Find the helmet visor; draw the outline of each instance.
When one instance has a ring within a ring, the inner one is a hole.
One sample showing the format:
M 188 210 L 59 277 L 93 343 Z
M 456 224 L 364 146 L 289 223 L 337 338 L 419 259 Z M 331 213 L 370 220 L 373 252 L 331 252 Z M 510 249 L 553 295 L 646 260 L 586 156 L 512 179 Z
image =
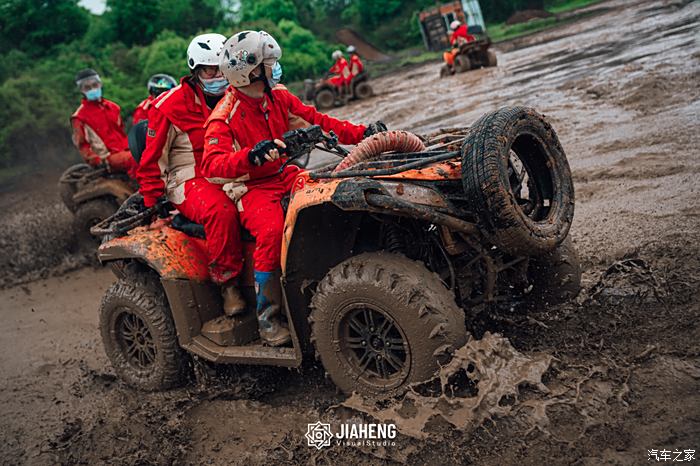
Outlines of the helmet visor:
M 93 75 L 76 81 L 76 85 L 81 92 L 85 92 L 94 89 L 102 87 L 102 83 L 100 77 L 97 75 Z

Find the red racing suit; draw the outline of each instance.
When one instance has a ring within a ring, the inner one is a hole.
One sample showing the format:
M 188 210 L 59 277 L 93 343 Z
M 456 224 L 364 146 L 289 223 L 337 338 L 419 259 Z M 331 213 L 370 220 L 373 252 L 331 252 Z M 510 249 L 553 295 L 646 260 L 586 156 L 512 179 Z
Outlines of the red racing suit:
M 242 258 L 238 212 L 234 203 L 223 191 L 220 184 L 212 184 L 204 178 L 201 168 L 204 137 L 204 124 L 210 113 L 201 88 L 188 77 L 182 79 L 180 85 L 157 97 L 149 113 L 146 148 L 143 153 L 137 172 L 140 189 L 147 207 L 154 205 L 159 197 L 164 195 L 189 219 L 203 225 L 205 230 L 210 276 L 215 283 L 224 284 L 237 276 L 242 268 Z
M 229 181 L 225 188 L 231 198 L 236 199 L 243 226 L 249 230 L 256 240 L 254 259 L 256 271 L 270 272 L 280 268 L 281 247 L 284 221 L 284 215 L 280 201 L 285 194 L 289 193 L 299 168 L 290 164 L 279 174 L 280 168 L 284 162 L 282 158 L 256 166 L 247 159 L 250 151 L 259 141 L 281 139 L 285 131 L 318 123 L 324 131 L 334 131 L 342 144 L 355 144 L 362 140 L 366 128 L 317 112 L 315 108 L 304 104 L 283 86 L 279 85 L 261 98 L 252 98 L 230 87 L 207 121 L 202 169 L 206 176 L 222 178 L 221 182 Z
M 474 36 L 468 33 L 468 27 L 466 24 L 462 24 L 453 32 L 450 38 L 450 44 L 454 46 L 454 45 L 459 45 L 458 41 L 462 37 L 467 43 L 475 40 Z
M 352 77 L 351 73 L 350 68 L 347 61 L 344 57 L 340 57 L 330 69 L 329 72 L 332 73 L 336 73 L 328 81 L 334 86 L 338 88 L 338 90 L 342 92 L 343 86 L 349 83 Z
M 128 149 L 128 144 L 123 122 L 121 118 L 119 105 L 104 98 L 98 101 L 90 101 L 84 98 L 81 104 L 71 117 L 72 137 L 74 143 L 86 163 L 92 166 L 98 166 L 104 162 L 111 172 L 127 172 L 133 177 L 136 164 Z
M 350 59 L 350 77 L 351 79 L 360 74 L 364 70 L 364 66 L 358 54 L 352 53 Z
M 155 99 L 152 95 L 150 95 L 140 103 L 135 109 L 132 116 L 132 124 L 135 125 L 140 121 L 148 119 L 148 113 L 150 108 L 152 104 Z

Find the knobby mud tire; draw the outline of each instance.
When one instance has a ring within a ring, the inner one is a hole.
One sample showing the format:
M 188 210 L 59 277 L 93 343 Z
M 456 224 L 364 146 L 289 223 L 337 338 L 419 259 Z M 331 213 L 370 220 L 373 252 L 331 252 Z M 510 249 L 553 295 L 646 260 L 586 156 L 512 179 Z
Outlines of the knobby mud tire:
M 63 183 L 59 182 L 58 185 L 59 194 L 62 201 L 66 207 L 70 212 L 75 213 L 77 208 L 76 203 L 72 200 L 75 193 L 75 185 L 70 183 Z
M 324 109 L 329 109 L 334 107 L 335 103 L 335 96 L 332 90 L 326 89 L 322 89 L 315 95 L 314 101 L 316 106 L 319 110 Z
M 366 81 L 362 81 L 355 86 L 354 96 L 358 99 L 365 99 L 369 98 L 373 96 L 373 90 L 370 84 Z
M 471 70 L 471 62 L 468 56 L 464 55 L 456 55 L 454 65 L 457 73 L 462 73 Z
M 82 241 L 99 240 L 90 234 L 90 228 L 105 219 L 114 214 L 118 208 L 116 201 L 106 198 L 97 198 L 78 205 L 74 215 L 75 215 L 73 223 L 76 234 Z
M 345 393 L 357 392 L 367 397 L 388 397 L 404 393 L 410 384 L 423 381 L 433 376 L 441 363 L 446 363 L 452 352 L 466 343 L 468 335 L 465 325 L 464 312 L 456 305 L 454 294 L 444 286 L 437 275 L 427 270 L 423 263 L 411 260 L 402 255 L 380 252 L 362 254 L 351 258 L 334 267 L 319 284 L 312 300 L 311 325 L 311 340 L 315 347 L 317 355 L 331 379 Z M 345 343 L 339 336 L 343 321 L 354 311 L 352 307 L 368 305 L 380 310 L 396 324 L 402 333 L 405 352 L 408 356 L 404 361 L 404 367 L 390 383 L 373 383 L 357 375 L 358 368 L 342 347 Z
M 496 67 L 497 65 L 497 57 L 494 51 L 490 50 L 488 50 L 486 54 L 486 66 L 489 67 Z
M 100 331 L 106 354 L 116 373 L 125 383 L 134 388 L 145 391 L 156 391 L 169 389 L 182 385 L 186 379 L 187 366 L 187 357 L 179 345 L 175 326 L 162 288 L 158 280 L 149 273 L 130 273 L 127 277 L 120 279 L 108 289 L 100 305 Z M 135 315 L 147 326 L 156 350 L 154 361 L 146 368 L 136 367 L 127 357 L 125 348 L 118 336 L 118 322 L 127 313 Z
M 581 287 L 581 268 L 578 255 L 571 239 L 567 237 L 559 246 L 549 253 L 531 259 L 528 271 L 528 276 L 533 288 L 527 296 L 527 302 L 530 307 L 543 307 L 565 303 L 573 299 L 579 294 Z
M 520 107 L 506 107 L 481 117 L 472 127 L 462 147 L 462 182 L 467 197 L 474 211 L 479 215 L 481 230 L 492 243 L 509 254 L 535 256 L 554 250 L 567 237 L 574 214 L 574 190 L 569 165 L 556 133 L 542 115 L 530 108 Z M 551 197 L 545 219 L 530 218 L 517 202 L 510 183 L 509 160 L 512 150 L 519 153 L 519 158 L 527 160 L 530 167 L 528 174 L 534 183 Z

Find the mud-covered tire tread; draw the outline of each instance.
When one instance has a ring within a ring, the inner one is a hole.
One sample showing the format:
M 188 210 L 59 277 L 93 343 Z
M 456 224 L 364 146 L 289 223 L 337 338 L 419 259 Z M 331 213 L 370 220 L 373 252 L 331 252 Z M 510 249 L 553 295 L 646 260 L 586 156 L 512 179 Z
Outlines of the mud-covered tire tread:
M 63 183 L 59 182 L 58 185 L 59 195 L 62 201 L 66 207 L 70 212 L 75 213 L 77 207 L 73 200 L 73 197 L 75 193 L 75 188 L 73 184 L 67 183 Z
M 373 90 L 370 84 L 366 81 L 360 81 L 355 87 L 354 95 L 358 99 L 365 99 L 369 98 L 373 96 Z M 368 89 L 366 93 L 358 92 L 362 87 Z
M 94 218 L 104 219 L 115 213 L 119 209 L 114 200 L 106 198 L 96 198 L 78 205 L 75 211 L 74 227 L 79 236 L 87 238 L 91 237 L 89 230 L 91 226 L 89 221 Z
M 332 268 L 317 287 L 311 303 L 312 310 L 309 318 L 311 325 L 311 338 L 316 355 L 336 385 L 344 392 L 349 394 L 356 391 L 365 396 L 395 396 L 405 391 L 409 384 L 423 381 L 433 376 L 438 368 L 438 357 L 434 353 L 440 349 L 449 352 L 458 348 L 466 342 L 468 334 L 463 310 L 456 304 L 454 294 L 446 288 L 436 274 L 427 270 L 423 263 L 411 260 L 401 255 L 383 252 L 359 254 Z M 351 287 L 370 283 L 404 305 L 402 310 L 408 314 L 393 319 L 401 326 L 409 341 L 413 363 L 406 380 L 399 386 L 380 393 L 355 380 L 346 370 L 336 355 L 331 342 L 333 329 L 330 323 L 333 312 L 332 302 L 353 294 Z
M 131 387 L 145 391 L 158 391 L 177 387 L 185 383 L 188 367 L 186 354 L 179 345 L 176 330 L 162 286 L 152 272 L 139 271 L 135 268 L 130 268 L 128 276 L 117 281 L 105 293 L 100 306 L 100 329 L 105 351 L 117 375 Z M 154 369 L 146 373 L 139 373 L 126 360 L 110 335 L 111 314 L 120 306 L 128 306 L 137 313 L 146 323 L 154 338 L 158 354 Z
M 571 239 L 567 237 L 559 246 L 549 253 L 532 259 L 528 272 L 528 276 L 533 287 L 531 292 L 527 296 L 527 304 L 532 307 L 562 304 L 575 298 L 581 290 L 581 268 L 578 254 Z
M 472 65 L 471 61 L 467 55 L 457 55 L 455 58 L 454 66 L 457 73 L 461 73 L 466 72 L 470 70 Z
M 496 67 L 497 65 L 497 57 L 494 51 L 492 50 L 487 50 L 486 55 L 486 66 L 489 67 Z
M 468 202 L 479 216 L 482 231 L 496 246 L 512 255 L 539 255 L 552 250 L 564 240 L 570 228 L 574 212 L 574 192 L 569 165 L 556 133 L 542 115 L 528 107 L 504 107 L 480 118 L 472 127 L 462 147 L 462 182 Z M 545 228 L 532 228 L 525 221 L 510 192 L 507 174 L 502 158 L 502 151 L 510 147 L 514 137 L 511 133 L 516 125 L 524 124 L 545 136 L 544 142 L 551 141 L 550 151 L 557 160 L 557 169 L 553 173 L 553 183 L 558 185 L 560 208 L 558 217 Z
M 321 89 L 314 98 L 314 103 L 317 109 L 328 109 L 333 107 L 335 102 L 335 96 L 332 90 L 326 89 Z M 322 97 L 325 95 L 330 95 L 331 97 L 326 105 L 326 100 Z

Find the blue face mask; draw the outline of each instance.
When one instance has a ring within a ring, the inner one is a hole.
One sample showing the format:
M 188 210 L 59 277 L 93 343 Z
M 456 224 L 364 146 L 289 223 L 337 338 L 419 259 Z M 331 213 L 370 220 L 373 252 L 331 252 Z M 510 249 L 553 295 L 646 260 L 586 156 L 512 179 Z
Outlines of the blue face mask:
M 219 95 L 223 94 L 225 90 L 229 83 L 225 78 L 221 77 L 222 78 L 214 78 L 208 79 L 200 78 L 205 92 L 212 95 Z
M 87 100 L 92 101 L 96 101 L 102 98 L 102 89 L 100 88 L 95 88 L 89 90 L 84 93 Z
M 279 62 L 275 62 L 275 65 L 273 65 L 272 70 L 271 77 L 269 80 L 270 87 L 273 87 L 277 85 L 280 81 L 283 73 L 281 64 Z

